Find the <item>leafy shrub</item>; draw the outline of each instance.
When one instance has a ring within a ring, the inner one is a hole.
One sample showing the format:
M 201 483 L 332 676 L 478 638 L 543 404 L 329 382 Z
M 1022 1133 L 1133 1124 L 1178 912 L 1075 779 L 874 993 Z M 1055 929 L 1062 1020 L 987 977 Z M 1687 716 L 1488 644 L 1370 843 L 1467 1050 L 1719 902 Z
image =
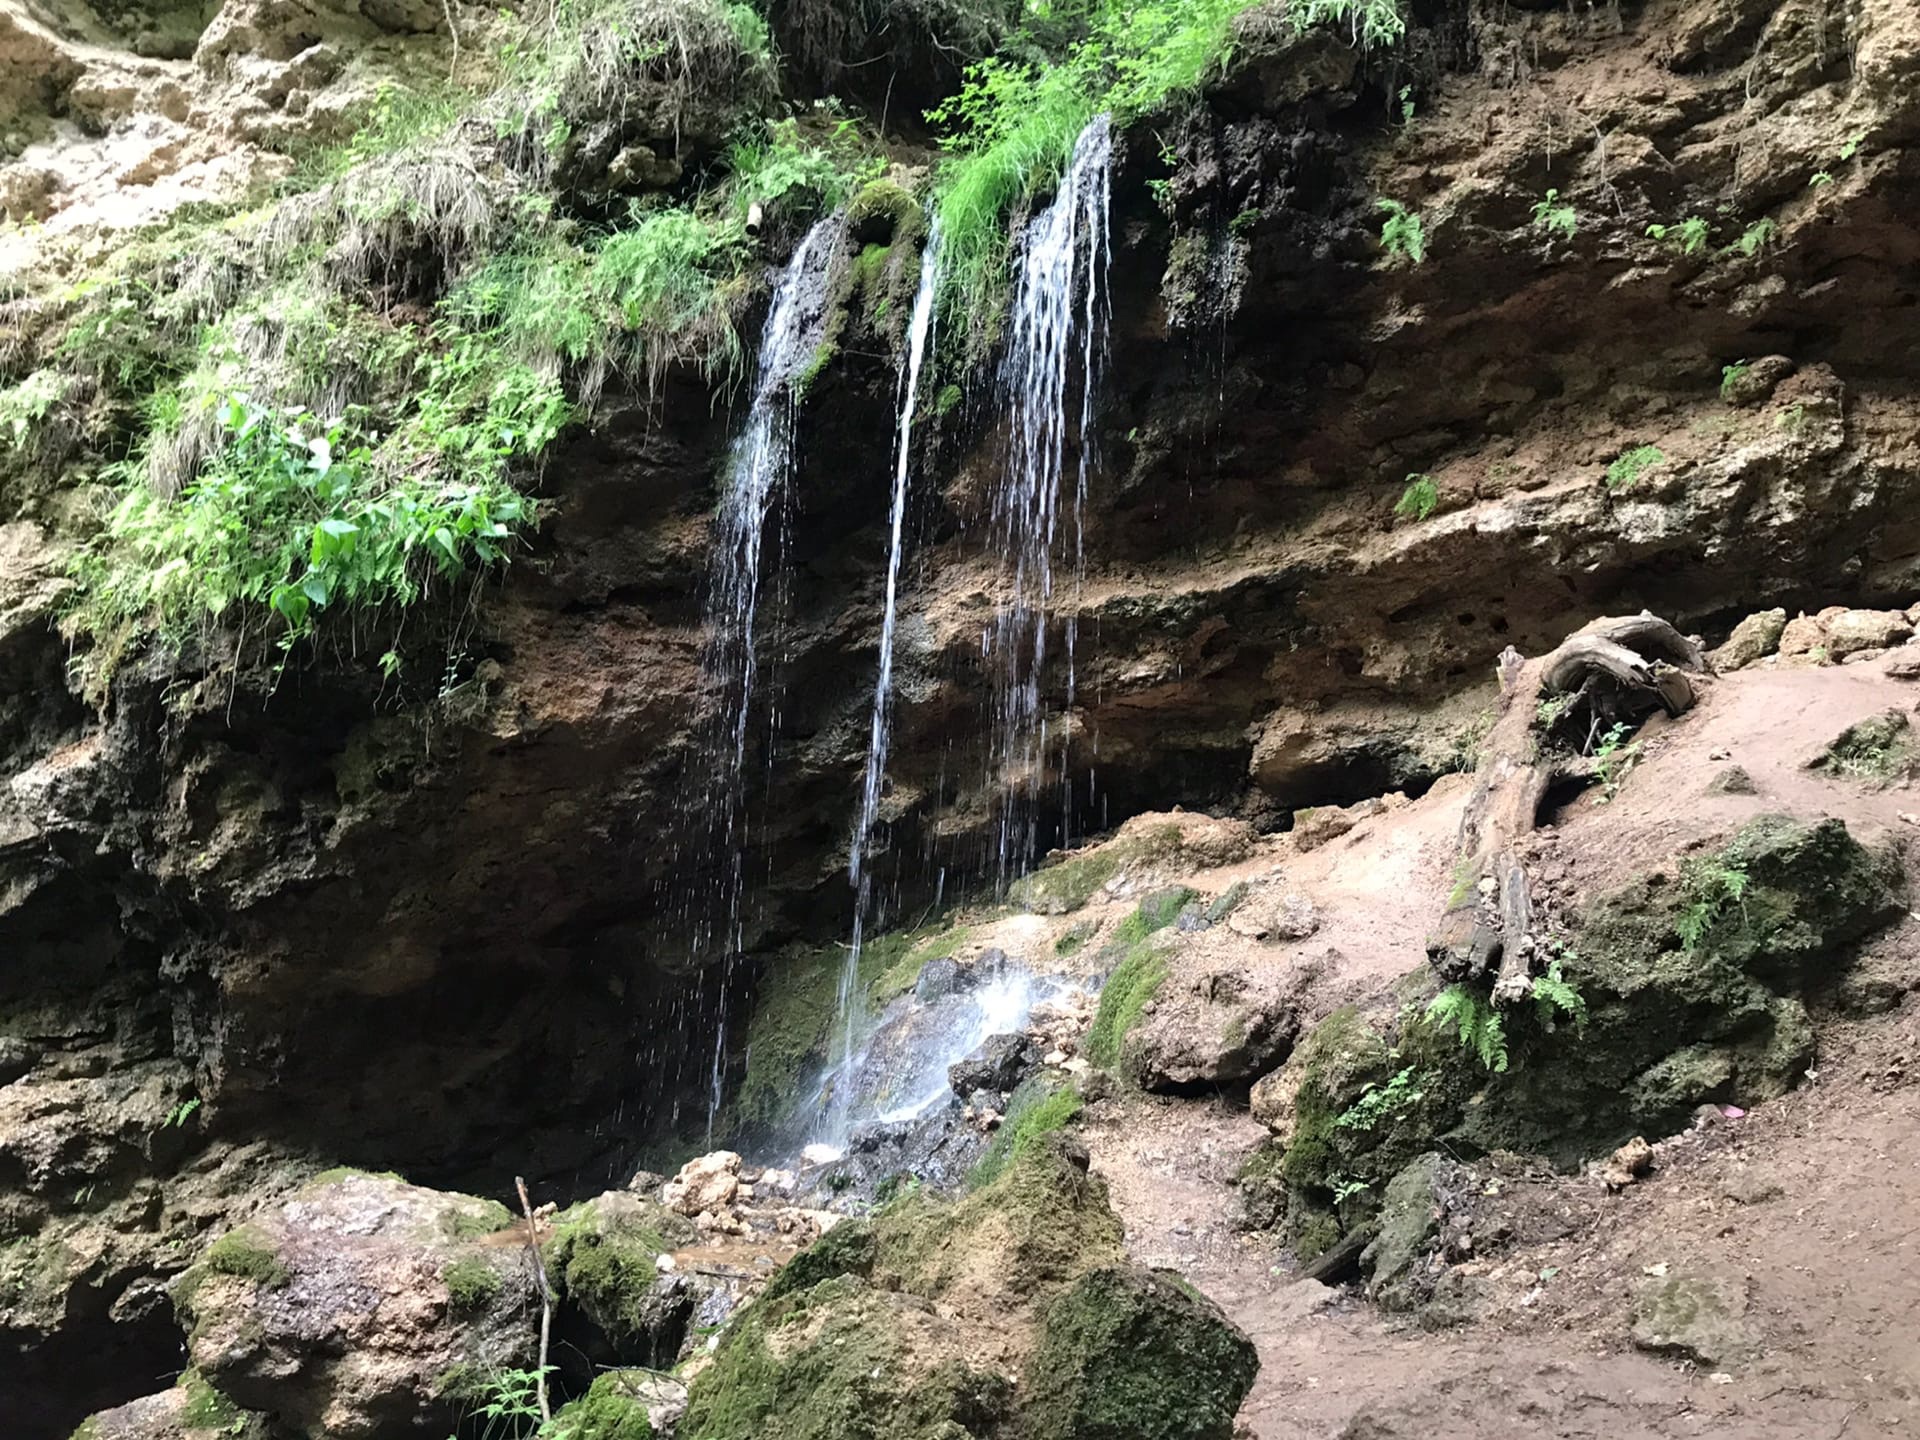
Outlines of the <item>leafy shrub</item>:
M 1392 199 L 1382 198 L 1376 202 L 1376 208 L 1385 215 L 1380 236 L 1381 242 L 1390 257 L 1397 260 L 1403 258 L 1416 265 L 1423 263 L 1426 255 L 1426 241 L 1423 222 L 1418 214 L 1407 209 L 1402 203 Z
M 1617 491 L 1631 488 L 1650 469 L 1665 462 L 1667 458 L 1659 447 L 1650 444 L 1635 447 L 1625 452 L 1610 463 L 1606 471 L 1606 484 L 1609 489 Z
M 1394 507 L 1394 514 L 1400 517 L 1420 521 L 1429 517 L 1438 507 L 1439 495 L 1436 483 L 1430 474 L 1416 473 L 1407 475 L 1406 487 Z
M 1729 249 L 1750 260 L 1777 242 L 1779 227 L 1772 219 L 1764 217 L 1748 226 Z
M 1543 199 L 1534 203 L 1532 210 L 1532 226 L 1551 235 L 1571 238 L 1577 230 L 1577 217 L 1574 208 L 1569 204 L 1558 203 L 1559 191 L 1551 188 L 1546 191 Z
M 1624 743 L 1630 728 L 1624 723 L 1615 723 L 1601 738 L 1593 751 L 1596 775 L 1602 786 L 1601 803 L 1607 803 L 1616 797 L 1627 776 L 1642 756 L 1640 742 Z
M 1409 1066 L 1401 1069 L 1384 1085 L 1370 1083 L 1365 1086 L 1359 1098 L 1333 1121 L 1336 1128 L 1370 1131 L 1380 1128 L 1383 1122 L 1396 1118 L 1421 1102 L 1424 1094 L 1416 1067 Z

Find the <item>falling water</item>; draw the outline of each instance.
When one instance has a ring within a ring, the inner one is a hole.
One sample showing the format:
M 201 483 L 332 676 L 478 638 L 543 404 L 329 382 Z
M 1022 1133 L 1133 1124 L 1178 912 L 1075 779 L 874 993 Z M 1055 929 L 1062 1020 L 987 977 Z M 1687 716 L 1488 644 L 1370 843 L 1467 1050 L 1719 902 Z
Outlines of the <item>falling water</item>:
M 907 352 L 899 383 L 896 454 L 890 510 L 890 542 L 878 663 L 860 802 L 849 850 L 849 877 L 855 896 L 852 936 L 838 991 L 838 1026 L 841 1037 L 840 1076 L 850 1075 L 865 1017 L 859 971 L 869 906 L 871 877 L 867 867 L 867 852 L 878 816 L 891 736 L 891 698 L 899 587 L 911 463 L 913 424 L 923 363 L 932 338 L 938 279 L 940 232 L 936 222 L 923 249 L 919 282 L 909 327 Z M 846 1085 L 837 1085 L 828 1118 L 829 1139 L 838 1144 L 849 1121 Z
M 994 531 L 1010 569 L 1007 598 L 983 637 L 983 650 L 994 674 L 994 777 L 1006 787 L 996 838 L 997 881 L 1002 885 L 1033 861 L 1050 738 L 1041 698 L 1048 657 L 1048 627 L 1054 609 L 1057 561 L 1067 561 L 1076 587 L 1083 564 L 1082 516 L 1090 461 L 1094 393 L 1106 345 L 1112 134 L 1104 115 L 1083 130 L 1053 203 L 1029 225 L 1010 320 L 1010 342 L 1000 378 L 1009 409 L 1006 475 L 993 504 Z M 1063 498 L 1070 400 L 1076 378 L 1079 386 L 1078 458 L 1072 493 Z M 1076 621 L 1070 608 L 1064 627 L 1066 707 L 1069 726 L 1074 702 Z M 1062 799 L 1062 834 L 1071 826 L 1070 800 Z M 1057 738 L 1064 759 L 1070 733 Z
M 743 944 L 745 774 L 748 736 L 759 674 L 756 634 L 769 573 L 766 550 L 769 531 L 783 532 L 793 466 L 794 380 L 823 340 L 828 276 L 844 227 L 838 215 L 818 222 L 798 245 L 776 286 L 759 353 L 756 384 L 747 420 L 730 449 L 718 514 L 711 586 L 707 604 L 703 675 L 720 697 L 708 736 L 710 765 L 705 822 L 718 870 L 713 892 L 695 900 L 694 960 L 703 961 L 718 943 L 722 956 L 721 1004 L 710 1078 L 708 1132 L 720 1105 L 727 1043 L 727 1000 L 734 966 Z M 725 931 L 716 937 L 713 926 L 723 917 Z

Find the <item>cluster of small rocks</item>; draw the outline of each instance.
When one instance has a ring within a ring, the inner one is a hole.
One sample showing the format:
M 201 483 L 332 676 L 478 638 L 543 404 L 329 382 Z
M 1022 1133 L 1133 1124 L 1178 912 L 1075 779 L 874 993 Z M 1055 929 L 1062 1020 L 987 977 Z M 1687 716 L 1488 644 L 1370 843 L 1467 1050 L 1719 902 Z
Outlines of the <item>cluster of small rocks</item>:
M 1736 625 L 1725 643 L 1709 656 L 1717 672 L 1727 672 L 1747 668 L 1830 663 L 1853 664 L 1885 659 L 1888 673 L 1908 678 L 1920 677 L 1920 647 L 1912 644 L 1920 619 L 1920 605 L 1903 610 L 1856 609 L 1835 605 L 1811 614 L 1802 612 L 1790 619 L 1783 607 L 1755 613 Z
M 780 1235 L 797 1244 L 805 1244 L 828 1231 L 841 1217 L 831 1212 L 811 1209 L 791 1203 L 799 1185 L 796 1174 L 789 1170 L 748 1166 L 735 1151 L 719 1150 L 689 1161 L 669 1181 L 650 1171 L 639 1171 L 628 1185 L 632 1191 L 656 1196 L 662 1206 L 691 1220 L 699 1233 L 714 1236 Z M 671 1256 L 662 1256 L 663 1268 L 671 1268 Z

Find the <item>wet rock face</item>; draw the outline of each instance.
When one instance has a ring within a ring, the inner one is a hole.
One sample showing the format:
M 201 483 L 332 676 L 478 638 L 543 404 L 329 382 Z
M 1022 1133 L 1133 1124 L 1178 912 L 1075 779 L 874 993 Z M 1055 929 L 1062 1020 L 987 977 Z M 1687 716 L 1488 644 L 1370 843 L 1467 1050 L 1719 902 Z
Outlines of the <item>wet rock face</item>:
M 537 1345 L 538 1291 L 522 1247 L 488 1240 L 512 1222 L 504 1206 L 359 1173 L 323 1179 L 216 1242 L 176 1284 L 173 1298 L 188 1325 L 188 1354 L 206 1380 L 242 1408 L 273 1414 L 306 1433 L 367 1437 L 449 1420 L 463 1386 L 491 1370 L 529 1367 Z

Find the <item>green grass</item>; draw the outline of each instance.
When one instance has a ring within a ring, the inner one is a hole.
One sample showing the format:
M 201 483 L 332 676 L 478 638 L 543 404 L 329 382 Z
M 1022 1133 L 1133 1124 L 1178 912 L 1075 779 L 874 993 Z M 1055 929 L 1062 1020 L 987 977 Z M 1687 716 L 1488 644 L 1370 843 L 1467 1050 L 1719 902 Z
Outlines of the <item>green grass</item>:
M 1083 1107 L 1081 1097 L 1071 1087 L 1052 1090 L 1023 1088 L 1011 1104 L 1000 1128 L 969 1174 L 966 1182 L 970 1190 L 978 1190 L 992 1183 L 1012 1164 L 1039 1143 L 1043 1137 L 1065 1127 L 1078 1117 Z
M 1134 946 L 1109 977 L 1101 991 L 1099 1007 L 1083 1048 L 1087 1059 L 1108 1069 L 1119 1064 L 1125 1039 L 1138 1022 L 1146 1004 L 1156 996 L 1169 971 L 1164 955 L 1150 943 L 1142 942 Z

